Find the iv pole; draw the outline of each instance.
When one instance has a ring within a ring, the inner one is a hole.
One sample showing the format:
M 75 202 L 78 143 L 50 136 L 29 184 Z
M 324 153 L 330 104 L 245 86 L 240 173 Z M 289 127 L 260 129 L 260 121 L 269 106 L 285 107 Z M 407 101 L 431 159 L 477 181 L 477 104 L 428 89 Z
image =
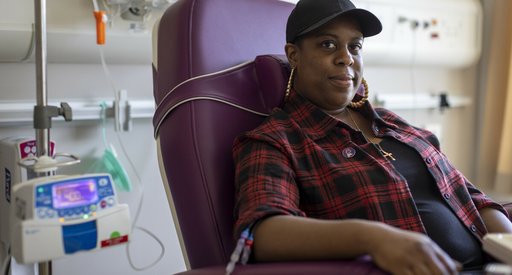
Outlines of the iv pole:
M 72 115 L 71 107 L 66 103 L 60 103 L 61 107 L 52 106 L 48 106 L 47 91 L 47 53 L 46 10 L 46 0 L 34 0 L 35 20 L 35 42 L 36 86 L 36 95 L 37 103 L 34 109 L 33 121 L 35 130 L 37 154 L 38 159 L 45 158 L 51 158 L 50 135 L 51 121 L 52 117 L 63 116 L 66 121 L 72 121 Z M 39 275 L 52 275 L 52 261 L 38 263 L 38 269 Z M 36 173 L 36 177 L 51 176 L 55 173 L 55 169 Z M 76 162 L 68 162 L 68 164 L 77 163 Z M 72 158 L 76 158 L 70 155 Z
M 47 106 L 47 50 L 46 15 L 46 0 L 35 0 L 35 49 L 36 61 L 35 59 L 36 67 L 36 86 L 37 106 Z M 50 133 L 49 129 L 39 129 L 35 128 L 36 135 L 37 157 L 44 155 L 50 156 L 49 142 L 50 141 L 49 134 Z
M 46 0 L 35 0 L 35 50 L 36 60 L 35 59 L 36 66 L 36 92 L 37 106 L 41 106 L 43 107 L 47 105 L 47 51 L 46 14 Z M 50 154 L 50 148 L 49 144 L 50 140 L 49 135 L 49 129 L 39 129 L 35 129 L 36 138 L 37 158 L 44 155 L 49 156 Z M 51 261 L 46 262 L 42 262 L 38 264 L 38 271 L 40 275 L 51 275 L 52 271 L 51 265 Z

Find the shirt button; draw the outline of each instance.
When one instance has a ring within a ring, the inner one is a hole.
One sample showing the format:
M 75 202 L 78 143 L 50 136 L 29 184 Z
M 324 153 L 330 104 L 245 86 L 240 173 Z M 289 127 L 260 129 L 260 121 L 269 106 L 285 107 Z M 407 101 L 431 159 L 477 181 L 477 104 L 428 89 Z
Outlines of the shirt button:
M 444 192 L 443 197 L 448 200 L 449 198 L 450 200 L 451 196 L 449 193 L 445 193 Z
M 425 159 L 425 160 L 427 164 L 431 164 L 432 163 L 432 159 L 428 157 Z
M 476 232 L 477 230 L 476 226 L 473 224 L 470 226 L 470 230 L 473 232 Z
M 396 134 L 395 137 L 396 139 L 400 139 L 403 137 L 399 134 Z
M 351 158 L 355 156 L 356 152 L 356 150 L 352 147 L 348 147 L 344 149 L 343 148 L 342 155 L 346 158 Z

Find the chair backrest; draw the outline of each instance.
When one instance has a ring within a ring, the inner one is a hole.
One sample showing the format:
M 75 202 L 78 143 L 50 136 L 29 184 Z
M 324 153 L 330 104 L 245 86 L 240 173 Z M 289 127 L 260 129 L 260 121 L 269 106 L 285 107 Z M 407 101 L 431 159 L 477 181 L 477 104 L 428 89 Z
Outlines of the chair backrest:
M 282 56 L 256 56 L 264 54 L 284 54 L 285 32 L 286 19 L 294 5 L 276 0 L 179 0 L 165 12 L 155 31 L 157 52 L 154 63 L 154 94 L 157 107 L 154 119 L 155 135 L 159 147 L 161 170 L 170 202 L 175 207 L 175 215 L 188 267 L 194 268 L 227 263 L 234 243 L 232 234 L 234 197 L 232 147 L 234 138 L 241 132 L 255 128 L 272 109 L 282 103 L 288 72 L 287 63 Z
M 155 69 L 154 82 L 154 96 L 158 105 L 166 94 L 174 87 L 187 79 L 219 71 L 253 59 L 258 55 L 267 54 L 284 54 L 286 19 L 295 5 L 278 0 L 179 0 L 167 9 L 157 25 L 156 34 L 158 40 L 155 44 L 157 56 L 154 60 Z

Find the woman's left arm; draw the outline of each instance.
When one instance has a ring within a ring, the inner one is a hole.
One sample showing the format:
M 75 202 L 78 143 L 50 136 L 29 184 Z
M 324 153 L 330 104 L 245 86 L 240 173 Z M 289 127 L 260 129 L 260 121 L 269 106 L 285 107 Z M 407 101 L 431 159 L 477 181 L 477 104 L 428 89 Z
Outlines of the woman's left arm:
M 486 207 L 479 210 L 479 212 L 489 233 L 512 233 L 512 222 L 501 212 L 496 209 L 488 207 Z

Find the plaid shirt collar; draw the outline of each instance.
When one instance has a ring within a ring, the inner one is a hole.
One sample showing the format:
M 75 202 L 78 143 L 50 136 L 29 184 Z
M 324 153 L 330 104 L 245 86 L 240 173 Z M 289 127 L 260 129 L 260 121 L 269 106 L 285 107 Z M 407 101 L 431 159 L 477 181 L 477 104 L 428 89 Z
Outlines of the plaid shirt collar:
M 303 130 L 311 139 L 316 140 L 324 137 L 336 126 L 341 122 L 326 113 L 297 92 L 292 90 L 283 108 L 290 116 Z M 369 102 L 360 109 L 365 116 L 371 118 L 372 122 L 372 125 L 376 125 L 380 127 L 386 127 L 394 130 L 398 130 L 398 126 L 390 122 L 384 120 L 374 109 Z

